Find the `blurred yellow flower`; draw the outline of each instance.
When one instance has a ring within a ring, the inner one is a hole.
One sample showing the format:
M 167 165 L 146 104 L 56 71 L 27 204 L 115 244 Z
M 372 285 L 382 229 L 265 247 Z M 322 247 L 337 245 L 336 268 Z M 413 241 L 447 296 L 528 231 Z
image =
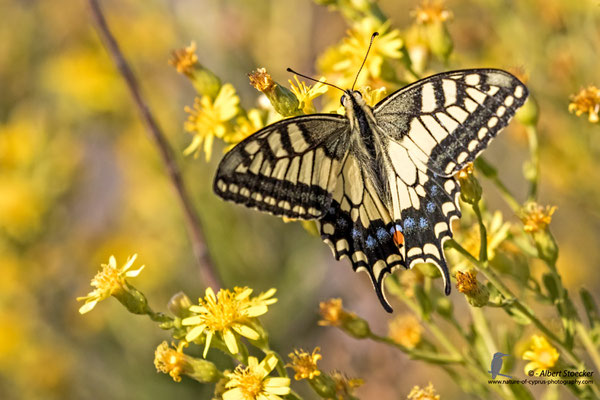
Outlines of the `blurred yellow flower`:
M 169 64 L 176 68 L 177 72 L 185 75 L 191 78 L 193 74 L 194 68 L 198 62 L 198 58 L 196 54 L 196 44 L 193 40 L 190 45 L 184 48 L 173 51 L 171 59 L 169 59 Z
M 342 307 L 342 301 L 339 297 L 334 299 L 330 299 L 325 302 L 320 302 L 319 306 L 320 310 L 319 312 L 322 319 L 318 323 L 318 325 L 323 326 L 341 326 L 344 321 L 353 315 L 345 311 Z
M 253 319 L 268 312 L 268 306 L 275 303 L 277 299 L 272 297 L 275 292 L 274 288 L 256 297 L 250 297 L 253 289 L 236 287 L 232 291 L 222 288 L 216 295 L 210 286 L 206 291 L 205 299 L 199 299 L 199 305 L 190 307 L 189 310 L 197 315 L 183 319 L 181 324 L 191 327 L 186 336 L 188 342 L 193 341 L 205 332 L 206 336 L 205 345 L 203 354 L 205 358 L 209 349 L 213 336 L 217 333 L 221 336 L 231 354 L 237 354 L 239 350 L 234 332 L 251 340 L 258 340 L 260 336 L 253 326 Z
M 110 256 L 108 264 L 102 264 L 102 270 L 95 275 L 91 282 L 91 286 L 97 287 L 86 296 L 77 298 L 78 301 L 85 300 L 85 304 L 78 310 L 82 314 L 91 311 L 99 301 L 103 300 L 120 291 L 124 290 L 126 283 L 125 278 L 130 278 L 138 276 L 145 266 L 142 266 L 136 270 L 129 271 L 134 262 L 137 257 L 137 253 L 129 258 L 123 267 L 118 268 L 115 256 Z
M 363 379 L 359 378 L 348 378 L 344 373 L 337 371 L 333 371 L 330 375 L 334 382 L 335 382 L 337 399 L 343 399 L 354 398 L 353 395 L 354 389 L 360 386 L 364 383 Z
M 364 86 L 359 89 L 361 93 L 363 98 L 367 105 L 373 107 L 387 95 L 387 89 L 384 87 L 380 87 L 376 89 L 373 89 L 369 86 Z
M 263 93 L 270 90 L 275 84 L 271 76 L 267 72 L 265 68 L 259 68 L 248 75 L 251 85 L 258 90 Z
M 267 377 L 278 363 L 277 357 L 273 354 L 269 354 L 258 364 L 258 359 L 252 356 L 248 357 L 248 367 L 239 365 L 234 372 L 224 373 L 230 380 L 225 384 L 226 392 L 222 394 L 223 400 L 281 400 L 280 396 L 284 396 L 290 393 L 290 379 L 281 377 Z
M 577 94 L 571 97 L 571 102 L 569 105 L 569 112 L 574 112 L 578 117 L 584 113 L 589 113 L 588 120 L 592 123 L 598 123 L 600 119 L 599 115 L 600 111 L 600 89 L 593 85 L 580 90 Z
M 37 231 L 41 224 L 43 215 L 46 210 L 46 206 L 42 192 L 43 188 L 39 188 L 35 186 L 35 182 L 25 177 L 20 177 L 4 176 L 0 175 L 0 229 L 4 230 L 10 235 L 16 238 L 20 238 L 25 237 L 29 234 Z
M 526 204 L 523 210 L 522 220 L 524 225 L 524 230 L 529 233 L 532 233 L 545 230 L 550 223 L 551 223 L 552 217 L 557 208 L 556 206 L 548 206 L 544 207 L 535 202 L 531 202 Z
M 261 110 L 255 109 L 248 110 L 247 116 L 241 116 L 237 118 L 236 125 L 233 130 L 225 134 L 223 138 L 225 142 L 231 144 L 225 149 L 228 151 L 240 142 L 265 126 L 263 115 L 264 114 Z
M 410 348 L 414 348 L 420 343 L 423 329 L 418 320 L 413 314 L 405 314 L 403 315 L 399 315 L 389 322 L 388 329 L 388 336 L 396 342 L 405 347 Z
M 297 98 L 300 103 L 299 109 L 302 109 L 305 114 L 309 114 L 316 113 L 316 110 L 313 104 L 314 99 L 326 93 L 329 87 L 321 82 L 325 82 L 325 78 L 321 78 L 319 82 L 312 86 L 310 85 L 306 85 L 304 81 L 299 81 L 298 77 L 295 74 L 294 77 L 296 84 L 291 80 L 288 80 L 290 84 L 291 90 Z
M 389 22 L 382 24 L 370 18 L 364 18 L 350 29 L 340 45 L 331 48 L 320 58 L 319 63 L 321 70 L 328 76 L 332 76 L 338 86 L 349 88 L 353 83 L 359 68 L 365 57 L 373 32 L 379 32 L 379 36 L 374 40 L 370 51 L 365 63 L 364 70 L 358 77 L 357 86 L 363 86 L 367 83 L 381 77 L 382 67 L 385 59 L 399 59 L 402 55 L 401 50 L 403 42 L 397 29 L 389 30 Z
M 411 14 L 415 19 L 418 24 L 425 24 L 437 22 L 444 22 L 452 18 L 452 12 L 444 8 L 444 0 L 423 0 L 421 3 Z
M 418 386 L 414 386 L 411 391 L 407 396 L 407 400 L 440 400 L 440 396 L 436 394 L 436 392 L 431 382 L 430 382 L 426 388 L 421 388 Z
M 531 342 L 529 349 L 523 353 L 523 359 L 530 361 L 524 368 L 526 373 L 529 373 L 529 371 L 544 370 L 551 368 L 554 366 L 559 358 L 559 353 L 547 340 L 544 336 L 536 335 L 532 335 Z
M 462 271 L 457 271 L 455 277 L 457 282 L 456 286 L 459 292 L 463 293 L 468 294 L 475 292 L 478 288 L 478 283 L 476 278 L 477 274 L 477 271 L 468 271 L 463 273 Z
M 174 350 L 165 340 L 157 348 L 155 351 L 154 365 L 158 371 L 170 375 L 176 383 L 181 381 L 181 375 L 191 371 L 191 365 L 187 362 L 186 357 L 182 350 L 186 346 L 186 342 L 182 341 Z
M 207 162 L 210 159 L 214 137 L 223 138 L 229 129 L 228 121 L 237 115 L 238 111 L 239 98 L 236 93 L 234 87 L 230 84 L 225 84 L 221 88 L 214 102 L 207 96 L 203 96 L 195 99 L 193 108 L 186 107 L 185 111 L 189 113 L 188 119 L 184 125 L 185 130 L 193 134 L 194 137 L 190 145 L 184 150 L 184 154 L 188 155 L 192 153 L 198 154 L 200 146 L 204 143 L 204 151 Z
M 303 350 L 294 350 L 294 353 L 289 353 L 292 363 L 287 365 L 295 370 L 295 380 L 307 379 L 312 379 L 321 374 L 317 366 L 317 362 L 323 357 L 318 353 L 321 349 L 316 346 L 311 355 Z

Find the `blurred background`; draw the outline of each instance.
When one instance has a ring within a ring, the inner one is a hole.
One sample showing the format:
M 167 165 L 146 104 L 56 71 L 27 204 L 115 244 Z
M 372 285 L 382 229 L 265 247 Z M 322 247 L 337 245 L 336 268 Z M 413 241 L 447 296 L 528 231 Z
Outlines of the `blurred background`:
M 181 209 L 156 151 L 146 134 L 124 85 L 91 25 L 87 1 L 0 0 L 0 205 L 0 399 L 156 399 L 168 396 L 183 399 L 210 398 L 211 391 L 188 379 L 176 384 L 167 375 L 157 374 L 153 362 L 155 346 L 170 337 L 147 318 L 132 316 L 112 298 L 98 305 L 94 311 L 81 317 L 75 297 L 87 294 L 91 278 L 113 253 L 121 266 L 129 255 L 138 253 L 137 265 L 146 264 L 146 270 L 131 283 L 145 293 L 154 309 L 165 312 L 168 299 L 181 289 L 194 299 L 205 293 L 188 240 Z M 212 179 L 223 145 L 217 145 L 211 161 L 180 155 L 192 137 L 183 131 L 184 105 L 192 105 L 195 93 L 190 83 L 167 63 L 172 51 L 196 41 L 199 62 L 236 87 L 244 107 L 255 106 L 259 93 L 248 84 L 247 74 L 258 67 L 266 67 L 277 82 L 288 82 L 286 67 L 317 76 L 316 59 L 328 47 L 339 42 L 348 27 L 342 16 L 308 0 L 107 0 L 101 2 L 110 26 L 141 82 L 145 96 L 173 146 L 198 209 L 207 237 L 207 244 L 226 286 L 250 286 L 258 292 L 277 287 L 279 301 L 263 319 L 276 349 L 286 355 L 295 347 L 323 349 L 322 369 L 338 369 L 366 381 L 356 394 L 365 399 L 405 398 L 412 386 L 433 382 L 442 398 L 456 398 L 460 391 L 442 371 L 372 342 L 352 339 L 337 329 L 317 326 L 319 301 L 341 296 L 345 307 L 368 319 L 373 329 L 385 335 L 390 317 L 381 308 L 365 275 L 353 273 L 347 262 L 336 262 L 319 238 L 308 235 L 300 225 L 222 202 L 212 192 Z M 539 202 L 558 206 L 551 228 L 560 246 L 559 270 L 568 289 L 574 293 L 583 285 L 594 294 L 600 287 L 600 184 L 600 127 L 568 112 L 569 97 L 587 84 L 599 85 L 600 7 L 596 0 L 451 0 L 445 3 L 454 16 L 447 26 L 456 47 L 448 65 L 436 70 L 475 67 L 522 68 L 528 76 L 528 86 L 540 105 L 541 184 Z M 521 201 L 525 199 L 526 187 L 521 168 L 528 153 L 526 136 L 520 126 L 511 126 L 490 148 L 486 157 L 499 168 L 501 177 Z M 418 1 L 381 0 L 379 6 L 402 33 L 414 23 L 410 13 Z M 492 186 L 483 185 L 489 209 L 503 211 L 505 220 L 518 223 Z M 454 291 L 451 297 L 459 316 L 467 307 L 463 296 Z M 486 312 L 501 325 L 505 313 L 494 309 Z M 539 309 L 542 319 L 557 320 L 554 310 Z M 514 370 L 522 374 L 521 363 Z

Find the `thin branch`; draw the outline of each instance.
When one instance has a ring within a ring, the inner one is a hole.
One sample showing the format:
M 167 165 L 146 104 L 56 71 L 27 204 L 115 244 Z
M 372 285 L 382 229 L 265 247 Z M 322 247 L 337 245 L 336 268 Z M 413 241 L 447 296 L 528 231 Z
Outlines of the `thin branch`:
M 204 235 L 200 221 L 184 183 L 183 179 L 172 150 L 165 136 L 154 117 L 142 95 L 138 82 L 132 70 L 126 60 L 108 26 L 97 0 L 89 0 L 91 13 L 95 26 L 106 49 L 126 83 L 148 132 L 157 147 L 170 179 L 183 208 L 193 251 L 199 265 L 201 279 L 206 285 L 216 289 L 221 287 L 219 278 L 214 267 L 207 248 Z

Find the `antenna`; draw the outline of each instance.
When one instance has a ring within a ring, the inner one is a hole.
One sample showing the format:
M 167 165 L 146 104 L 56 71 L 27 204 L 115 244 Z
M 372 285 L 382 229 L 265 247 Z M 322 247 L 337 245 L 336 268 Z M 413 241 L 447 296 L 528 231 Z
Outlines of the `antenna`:
M 374 40 L 377 35 L 378 37 L 379 33 L 378 32 L 374 32 L 371 37 L 369 45 L 367 51 L 363 60 L 362 64 L 357 73 L 351 90 L 354 90 L 354 87 L 357 81 L 359 75 L 366 62 L 366 60 Z
M 303 74 L 299 73 L 288 67 L 287 70 L 287 71 L 295 74 L 302 77 L 312 81 L 330 86 L 342 91 L 342 92 L 346 92 L 343 89 L 333 84 L 327 82 L 323 82 L 315 79 Z

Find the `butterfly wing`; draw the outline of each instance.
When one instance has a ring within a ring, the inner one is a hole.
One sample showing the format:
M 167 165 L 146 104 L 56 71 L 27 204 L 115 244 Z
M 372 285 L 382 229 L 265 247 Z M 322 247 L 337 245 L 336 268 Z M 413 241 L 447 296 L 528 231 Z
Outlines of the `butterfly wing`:
M 392 139 L 400 142 L 410 153 L 411 158 L 417 163 L 423 164 L 427 169 L 443 176 L 451 176 L 477 157 L 502 128 L 506 126 L 519 107 L 523 105 L 528 95 L 528 90 L 518 79 L 505 71 L 492 69 L 475 69 L 442 73 L 419 81 L 392 94 L 375 106 L 374 111 L 377 120 L 383 131 L 390 134 Z
M 315 219 L 321 217 L 328 208 L 342 160 L 348 149 L 348 136 L 349 125 L 347 119 L 339 115 L 327 114 L 315 114 L 282 120 L 266 127 L 242 141 L 224 156 L 218 168 L 214 183 L 214 192 L 224 199 L 276 215 L 302 219 Z
M 348 154 L 343 161 L 329 207 L 319 222 L 321 235 L 323 239 L 331 248 L 336 259 L 348 258 L 354 270 L 367 272 L 383 307 L 389 312 L 393 311 L 384 296 L 383 283 L 384 277 L 394 269 L 404 264 L 403 255 L 400 248 L 395 244 L 393 237 L 395 230 L 390 213 L 378 195 L 372 181 L 365 176 L 365 171 L 358 160 L 352 154 Z
M 450 293 L 450 279 L 443 252 L 443 242 L 452 236 L 451 221 L 460 217 L 459 201 L 460 188 L 453 175 L 478 156 L 503 127 L 507 125 L 519 107 L 525 102 L 528 92 L 525 86 L 515 77 L 504 71 L 489 69 L 477 69 L 443 73 L 421 80 L 394 93 L 375 106 L 374 113 L 377 123 L 387 142 L 388 193 L 392 218 L 402 229 L 405 241 L 404 251 L 406 265 L 410 268 L 418 262 L 431 262 L 438 266 L 444 279 L 446 293 Z

